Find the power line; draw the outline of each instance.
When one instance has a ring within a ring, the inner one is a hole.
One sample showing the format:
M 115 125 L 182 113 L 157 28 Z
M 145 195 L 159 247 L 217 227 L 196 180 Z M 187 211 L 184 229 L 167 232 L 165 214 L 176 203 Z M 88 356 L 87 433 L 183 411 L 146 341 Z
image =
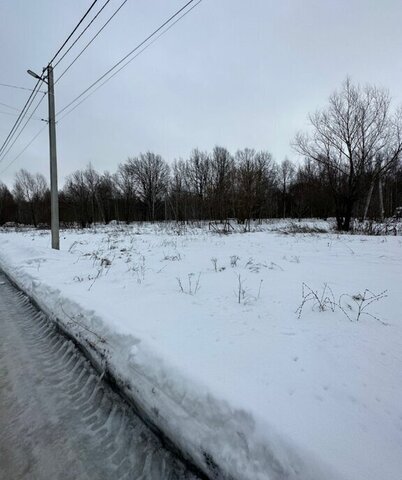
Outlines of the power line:
M 2 102 L 0 102 L 0 106 L 1 105 L 3 106 L 19 112 L 20 112 L 20 109 L 7 104 Z
M 1 163 L 10 151 L 26 127 L 29 122 L 33 117 L 35 113 L 39 107 L 47 93 L 44 93 L 40 99 L 36 106 L 28 118 L 18 134 L 14 139 L 13 141 L 7 150 L 0 155 L 0 161 Z
M 0 106 L 1 105 L 10 109 L 15 110 L 13 111 L 18 112 L 22 111 L 20 109 L 7 104 L 2 102 L 0 102 Z M 18 116 L 18 113 L 10 112 L 0 112 L 1 113 L 11 115 Z M 33 116 L 32 118 L 39 120 L 43 120 L 41 118 Z M 47 92 L 43 92 L 41 93 L 45 93 Z
M 56 63 L 53 67 L 56 68 L 57 66 L 65 57 L 79 40 L 92 24 L 104 9 L 110 2 L 112 0 L 106 0 L 106 2 L 96 14 L 89 23 L 74 41 L 70 46 L 64 53 L 62 56 Z
M 19 114 L 16 121 L 13 126 L 8 136 L 2 146 L 0 150 L 0 156 L 2 156 L 4 152 L 10 143 L 13 139 L 13 137 L 16 133 L 19 127 L 25 118 L 28 112 L 38 93 L 38 91 L 32 92 L 24 107 Z M 34 112 L 33 111 L 29 119 L 33 116 Z M 39 81 L 37 84 L 38 85 Z
M 20 112 L 14 124 L 7 137 L 3 143 L 0 149 L 0 162 L 8 153 L 19 137 L 29 121 L 30 121 L 40 104 L 47 92 L 42 93 L 43 95 L 39 103 L 31 114 L 27 121 L 22 128 L 18 134 L 17 138 L 13 141 L 18 129 L 26 117 L 30 108 L 36 97 L 39 92 L 39 85 L 42 80 L 42 77 L 40 77 L 37 82 L 33 90 L 27 100 L 23 108 Z M 8 146 L 12 141 L 11 147 L 6 150 Z
M 130 59 L 125 63 L 116 71 L 96 88 L 82 99 L 82 100 L 75 105 L 69 110 L 58 120 L 58 124 L 67 116 L 75 110 L 80 105 L 93 94 L 115 76 L 124 68 L 135 59 L 148 48 L 153 44 L 161 37 L 165 34 L 177 23 L 184 17 L 192 11 L 198 4 L 202 2 L 202 0 L 197 0 L 199 1 L 195 4 L 178 18 L 156 37 L 136 54 L 135 56 Z
M 10 84 L 0 83 L 0 86 L 11 88 L 23 90 L 28 91 L 34 91 L 34 89 L 32 89 L 24 87 L 12 85 Z M 43 93 L 42 91 L 41 93 Z
M 18 116 L 18 113 L 10 112 L 0 111 L 0 114 L 2 114 L 10 116 Z M 33 116 L 32 119 L 38 120 L 42 121 L 43 119 L 39 118 L 41 117 Z
M 2 154 L 7 145 L 11 139 L 11 137 L 22 122 L 27 110 L 28 110 L 33 101 L 37 94 L 39 85 L 43 78 L 39 78 L 41 79 L 38 79 L 36 84 L 34 88 L 28 98 L 25 104 L 11 130 L 2 145 L 0 149 L 0 155 Z
M 18 114 L 17 113 L 9 112 L 0 111 L 1 114 L 12 116 L 18 116 Z
M 80 20 L 76 26 L 67 38 L 62 45 L 57 51 L 56 53 L 48 63 L 49 65 L 52 64 L 61 51 L 65 46 L 80 26 L 84 20 L 88 15 L 97 2 L 99 0 L 94 0 L 93 2 Z
M 69 114 L 91 95 L 116 75 L 124 68 L 166 33 L 177 23 L 197 6 L 203 0 L 198 0 L 192 7 L 187 10 L 185 9 L 196 0 L 190 0 L 163 23 L 146 38 L 93 83 L 72 101 L 57 113 L 58 115 L 64 111 L 79 99 L 83 97 L 87 92 L 97 85 L 99 86 L 90 93 L 64 115 L 59 121 Z M 47 92 L 41 92 L 38 88 L 40 82 L 43 81 L 43 74 L 33 89 L 0 83 L 0 86 L 32 91 L 26 102 L 9 134 L 0 149 L 0 162 L 2 162 L 24 130 L 43 100 Z M 74 59 L 57 80 L 56 83 L 78 59 L 114 17 L 120 10 L 128 0 L 124 0 L 114 13 Z M 38 93 L 44 93 L 40 100 L 23 126 L 17 136 L 6 152 L 5 150 L 12 140 L 12 135 L 14 135 L 26 116 L 35 98 Z M 50 61 L 49 65 L 53 62 L 77 30 L 98 0 L 94 1 L 72 32 Z M 44 130 L 47 126 L 43 126 L 16 157 L 0 172 L 0 174 L 4 173 L 29 147 Z M 85 32 L 106 6 L 110 0 L 107 1 L 83 31 L 68 49 L 62 57 L 56 64 L 57 66 L 61 61 L 82 36 Z M 134 52 L 139 52 L 133 57 L 129 59 Z M 112 76 L 105 78 L 112 72 Z M 99 85 L 98 85 L 103 79 L 106 79 Z M 113 72 L 119 66 L 120 68 Z
M 4 155 L 5 150 L 12 140 L 14 135 L 26 116 L 28 111 L 34 100 L 39 91 L 38 87 L 40 83 L 44 78 L 44 73 L 42 73 L 35 86 L 22 109 L 18 117 L 11 130 L 7 136 L 0 149 L 0 156 L 3 155 L 3 159 L 10 149 L 21 134 L 27 124 L 32 117 L 36 109 L 34 111 L 25 123 L 18 135 L 10 147 Z M 94 0 L 90 6 L 77 24 L 76 26 L 52 58 L 49 63 L 49 65 L 54 61 L 65 46 L 80 26 L 84 20 L 98 1 L 99 0 Z M 1 84 L 1 85 L 10 87 L 15 88 L 9 84 Z M 37 108 L 43 99 L 43 96 L 39 103 L 36 108 Z M 23 87 L 19 87 L 17 88 L 26 89 Z
M 17 159 L 21 157 L 21 156 L 30 146 L 36 139 L 46 128 L 48 126 L 44 125 L 29 142 L 17 156 L 13 158 L 5 168 L 1 170 L 0 174 L 3 174 Z
M 55 85 L 71 67 L 80 57 L 104 29 L 117 14 L 120 10 L 127 2 L 129 0 L 124 0 L 111 16 L 91 39 L 79 53 L 60 75 L 55 82 Z M 59 62 L 55 65 L 57 66 Z
M 89 86 L 74 99 L 68 104 L 60 110 L 57 114 L 58 115 L 64 111 L 68 108 L 74 103 L 81 98 L 91 89 L 100 82 L 110 73 L 125 61 L 129 57 L 136 51 L 138 50 L 153 37 L 159 32 L 191 4 L 196 0 L 190 0 L 182 7 L 171 16 L 162 24 L 127 54 L 113 66 L 94 82 Z
M 29 89 L 24 87 L 20 87 L 9 84 L 0 84 L 0 85 L 5 87 L 31 91 L 31 93 L 19 114 L 14 124 L 2 145 L 0 149 L 0 162 L 5 158 L 24 130 L 38 108 L 47 92 L 43 92 L 45 93 L 17 135 L 16 133 L 21 124 L 24 120 L 35 98 L 39 91 L 39 85 L 42 80 L 43 82 L 43 72 L 33 89 Z M 94 0 L 76 26 L 50 61 L 49 65 L 54 61 L 88 15 L 97 2 L 99 0 Z M 111 0 L 107 0 L 105 6 Z M 82 37 L 83 31 L 82 33 L 78 38 Z M 30 144 L 23 150 L 26 150 Z M 95 17 L 90 24 L 91 24 L 97 16 Z

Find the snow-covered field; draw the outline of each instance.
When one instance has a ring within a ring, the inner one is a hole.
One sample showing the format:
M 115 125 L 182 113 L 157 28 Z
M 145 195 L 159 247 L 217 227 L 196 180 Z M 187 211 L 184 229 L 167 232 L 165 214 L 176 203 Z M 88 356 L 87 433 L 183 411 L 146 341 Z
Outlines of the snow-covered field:
M 212 477 L 226 474 L 238 479 L 300 479 L 401 480 L 402 472 L 402 237 L 354 236 L 325 233 L 284 234 L 276 231 L 274 223 L 248 234 L 217 235 L 206 228 L 181 228 L 171 225 L 141 225 L 100 227 L 90 230 L 61 232 L 62 252 L 51 251 L 48 231 L 0 232 L 0 267 L 45 310 L 63 323 L 86 346 L 101 353 L 100 360 L 114 373 L 147 416 Z M 325 230 L 325 222 L 309 223 Z

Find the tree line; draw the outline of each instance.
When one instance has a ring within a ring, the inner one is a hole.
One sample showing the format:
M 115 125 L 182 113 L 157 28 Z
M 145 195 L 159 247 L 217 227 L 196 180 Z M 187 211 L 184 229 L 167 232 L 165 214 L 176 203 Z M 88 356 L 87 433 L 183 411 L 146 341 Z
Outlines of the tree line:
M 98 172 L 90 165 L 69 175 L 60 193 L 60 221 L 66 225 L 88 226 L 95 222 L 108 223 L 112 220 L 128 222 L 141 221 L 174 220 L 180 222 L 204 220 L 219 221 L 234 218 L 246 227 L 252 219 L 291 217 L 295 218 L 316 217 L 322 218 L 336 217 L 338 230 L 349 230 L 352 217 L 381 219 L 392 215 L 397 207 L 402 205 L 402 110 L 392 111 L 388 91 L 372 86 L 360 87 L 347 79 L 339 90 L 332 94 L 326 107 L 309 116 L 310 128 L 308 132 L 298 134 L 292 143 L 295 150 L 305 158 L 302 162 L 296 163 L 286 159 L 277 164 L 268 151 L 257 151 L 248 147 L 233 153 L 218 145 L 210 153 L 194 149 L 187 159 L 176 160 L 171 166 L 159 155 L 152 152 L 142 153 L 123 162 L 114 173 Z M 41 226 L 50 223 L 50 195 L 48 185 L 43 175 L 31 173 L 22 168 L 16 175 L 12 190 L 0 182 L 0 225 L 11 222 Z

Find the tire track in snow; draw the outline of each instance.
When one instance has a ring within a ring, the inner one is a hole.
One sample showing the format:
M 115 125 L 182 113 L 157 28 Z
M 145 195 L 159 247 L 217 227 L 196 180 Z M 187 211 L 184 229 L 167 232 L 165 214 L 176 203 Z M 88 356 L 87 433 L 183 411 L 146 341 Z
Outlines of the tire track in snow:
M 103 381 L 75 345 L 60 334 L 46 316 L 36 310 L 25 295 L 15 289 L 0 272 L 0 480 L 45 479 L 75 480 L 98 479 L 197 480 L 197 476 L 171 452 L 163 446 L 161 442 L 132 411 L 130 407 Z

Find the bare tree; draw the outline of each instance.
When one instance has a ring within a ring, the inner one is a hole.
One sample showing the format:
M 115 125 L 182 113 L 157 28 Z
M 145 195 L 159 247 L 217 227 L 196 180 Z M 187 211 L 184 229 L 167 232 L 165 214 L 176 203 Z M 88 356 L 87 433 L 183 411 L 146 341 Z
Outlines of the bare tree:
M 81 227 L 84 228 L 91 223 L 90 206 L 89 208 L 90 195 L 84 176 L 83 171 L 78 170 L 67 177 L 65 186 L 64 187 L 64 192 L 66 201 L 73 210 L 74 211 L 73 215 L 76 221 L 78 221 Z
M 133 173 L 128 162 L 119 165 L 117 172 L 115 175 L 115 180 L 118 194 L 123 202 L 123 219 L 127 224 L 132 218 L 132 211 L 136 197 L 136 181 Z
M 187 212 L 189 192 L 188 181 L 188 164 L 182 160 L 177 160 L 173 163 L 172 170 L 172 177 L 170 183 L 170 201 L 174 217 L 176 221 L 186 221 L 188 218 L 188 212 Z M 165 205 L 165 210 L 167 209 L 167 205 Z M 165 219 L 167 215 L 165 211 Z
M 286 218 L 287 208 L 286 210 L 287 197 L 288 189 L 290 184 L 294 178 L 296 171 L 295 167 L 289 159 L 285 158 L 280 165 L 279 170 L 279 175 L 281 184 L 282 194 L 282 210 L 283 218 Z
M 169 165 L 163 160 L 161 156 L 150 152 L 148 152 L 137 157 L 128 159 L 128 166 L 136 182 L 139 196 L 147 207 L 148 213 L 148 219 L 155 221 L 155 209 L 157 201 L 160 201 L 167 192 L 169 180 Z
M 107 225 L 116 215 L 116 188 L 115 177 L 106 171 L 100 176 L 97 184 L 96 193 L 96 198 L 99 210 L 99 214 L 103 222 Z
M 233 211 L 233 195 L 232 195 L 234 184 L 234 160 L 227 149 L 219 146 L 216 146 L 213 151 L 211 161 L 211 186 L 212 188 L 211 195 L 213 203 L 213 209 L 212 216 L 222 221 Z
M 15 202 L 12 194 L 4 183 L 0 182 L 0 226 L 7 222 L 14 220 L 15 216 Z
M 313 131 L 312 135 L 299 133 L 294 142 L 295 149 L 301 154 L 323 165 L 334 199 L 338 229 L 347 231 L 350 227 L 350 223 L 357 200 L 362 196 L 363 179 L 367 176 L 372 177 L 381 175 L 390 169 L 400 156 L 402 151 L 402 117 L 400 109 L 395 115 L 390 113 L 390 98 L 388 92 L 373 86 L 362 87 L 353 85 L 349 77 L 344 83 L 341 90 L 331 94 L 327 108 L 317 112 L 309 117 Z M 383 160 L 380 169 L 376 168 L 376 160 L 380 155 Z
M 217 147 L 210 153 L 193 150 L 188 159 L 175 161 L 171 169 L 160 156 L 150 152 L 128 160 L 119 166 L 115 174 L 98 174 L 91 165 L 68 176 L 60 196 L 60 220 L 65 223 L 78 223 L 82 228 L 95 221 L 108 222 L 115 218 L 129 222 L 135 220 L 160 220 L 170 218 L 180 221 L 207 219 L 212 220 L 234 217 L 248 229 L 251 219 L 262 219 L 289 215 L 303 217 L 326 217 L 336 215 L 339 229 L 348 230 L 352 213 L 377 217 L 400 215 L 398 207 L 402 206 L 402 168 L 401 139 L 402 112 L 391 113 L 388 92 L 371 87 L 355 87 L 347 80 L 340 91 L 332 95 L 327 108 L 311 116 L 312 135 L 298 134 L 295 143 L 296 149 L 305 156 L 305 162 L 296 169 L 287 159 L 278 166 L 267 151 L 239 150 L 234 156 L 225 148 Z M 0 224 L 12 220 L 27 224 L 49 223 L 50 213 L 49 191 L 44 177 L 22 170 L 17 175 L 13 192 L 0 182 Z
M 187 168 L 186 172 L 188 180 L 189 188 L 195 196 L 195 202 L 193 216 L 199 219 L 204 219 L 206 215 L 205 209 L 208 198 L 208 191 L 211 191 L 211 161 L 209 155 L 205 152 L 201 152 L 197 149 L 194 149 L 191 154 L 187 162 Z
M 273 178 L 273 164 L 271 155 L 267 152 L 257 152 L 253 149 L 246 148 L 246 149 L 237 151 L 235 155 L 236 173 L 236 215 L 239 222 L 247 224 L 253 218 L 260 218 L 265 199 L 268 197 Z
M 273 193 L 275 189 L 277 178 L 277 168 L 272 156 L 268 151 L 260 151 L 256 153 L 255 162 L 256 166 L 255 167 L 256 181 L 255 185 L 256 191 L 256 215 L 260 221 L 263 215 L 267 216 L 267 212 L 272 210 Z
M 327 185 L 325 172 L 323 170 L 323 165 L 315 162 L 309 158 L 305 158 L 304 164 L 298 166 L 297 172 L 291 186 L 289 187 L 288 191 L 292 201 L 293 208 L 299 219 L 306 217 L 315 217 L 326 218 L 333 214 L 333 202 Z
M 96 222 L 96 206 L 99 205 L 99 201 L 97 195 L 100 182 L 100 176 L 93 167 L 90 162 L 83 172 L 83 179 L 86 187 L 89 193 L 90 204 L 91 218 L 90 223 Z
M 31 222 L 36 228 L 38 224 L 39 210 L 40 202 L 45 200 L 48 189 L 47 183 L 44 176 L 38 173 L 34 175 L 22 168 L 16 175 L 14 187 L 14 194 L 18 203 L 26 202 L 29 207 Z

